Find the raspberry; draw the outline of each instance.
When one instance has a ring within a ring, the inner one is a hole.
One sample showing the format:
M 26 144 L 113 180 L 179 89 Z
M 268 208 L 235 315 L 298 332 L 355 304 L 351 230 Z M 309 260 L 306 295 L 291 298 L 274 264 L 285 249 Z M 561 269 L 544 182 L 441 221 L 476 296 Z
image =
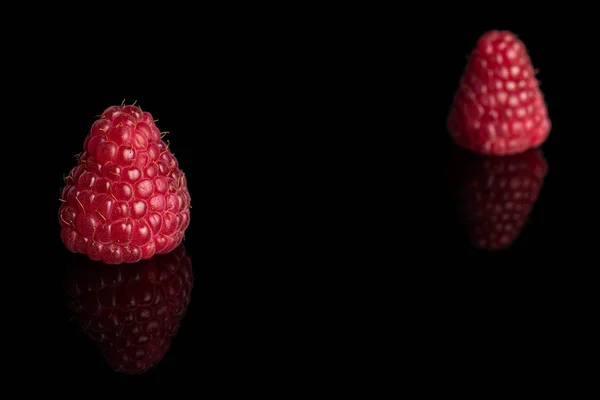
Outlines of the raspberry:
M 178 162 L 164 141 L 150 114 L 133 105 L 109 107 L 93 124 L 84 142 L 84 150 L 79 158 L 78 165 L 72 169 L 65 180 L 59 212 L 59 222 L 61 226 L 61 240 L 71 252 L 86 254 L 91 260 L 100 260 L 108 264 L 131 263 L 150 258 L 155 254 L 166 254 L 179 245 L 190 222 L 190 198 L 184 173 L 179 169 Z
M 482 35 L 473 51 L 454 98 L 453 105 L 447 121 L 447 125 L 453 139 L 457 144 L 473 152 L 489 155 L 504 155 L 520 153 L 539 146 L 547 139 L 551 126 L 543 96 L 525 45 L 511 32 L 493 30 Z
M 172 336 L 176 334 L 189 304 L 193 282 L 191 261 L 182 244 L 169 254 L 156 256 L 149 260 L 107 268 L 105 264 L 77 255 L 77 261 L 70 266 L 67 275 L 67 291 L 69 298 L 69 307 L 76 322 L 89 337 L 96 342 L 110 367 L 119 372 L 134 374 L 143 373 L 162 359 L 170 347 Z
M 508 248 L 520 234 L 538 197 L 548 170 L 547 164 L 540 149 L 532 149 L 523 153 L 503 157 L 483 156 L 461 152 L 457 154 L 453 163 L 455 189 L 458 195 L 460 214 L 465 220 L 470 240 L 475 247 L 490 250 Z

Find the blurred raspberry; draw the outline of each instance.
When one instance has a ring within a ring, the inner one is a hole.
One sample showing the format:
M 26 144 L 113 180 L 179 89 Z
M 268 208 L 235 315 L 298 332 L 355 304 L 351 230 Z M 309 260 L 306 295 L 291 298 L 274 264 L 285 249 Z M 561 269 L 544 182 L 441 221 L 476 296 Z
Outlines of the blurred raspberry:
M 524 43 L 511 32 L 494 30 L 486 33 L 480 37 L 471 55 L 455 96 L 447 124 L 452 138 L 460 146 L 473 152 L 488 155 L 501 155 L 516 154 L 541 145 L 548 137 L 551 126 L 543 96 L 530 58 Z

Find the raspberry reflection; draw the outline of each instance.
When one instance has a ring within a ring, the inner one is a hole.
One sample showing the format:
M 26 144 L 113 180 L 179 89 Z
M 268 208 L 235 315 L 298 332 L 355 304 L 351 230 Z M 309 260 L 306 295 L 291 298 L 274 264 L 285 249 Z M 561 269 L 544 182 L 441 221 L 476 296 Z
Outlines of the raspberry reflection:
M 193 277 L 191 259 L 182 244 L 169 254 L 157 255 L 150 259 L 131 264 L 109 265 L 78 255 L 68 269 L 67 282 L 68 304 L 76 322 L 90 338 L 96 341 L 109 366 L 119 373 L 138 374 L 145 372 L 163 358 L 171 344 L 171 337 L 175 335 L 189 304 L 193 283 Z
M 466 225 L 471 243 L 478 248 L 492 250 L 509 248 L 519 236 L 539 196 L 548 168 L 541 149 L 533 149 L 523 153 L 509 156 L 480 156 L 455 147 L 451 169 L 451 181 L 458 200 L 460 214 Z

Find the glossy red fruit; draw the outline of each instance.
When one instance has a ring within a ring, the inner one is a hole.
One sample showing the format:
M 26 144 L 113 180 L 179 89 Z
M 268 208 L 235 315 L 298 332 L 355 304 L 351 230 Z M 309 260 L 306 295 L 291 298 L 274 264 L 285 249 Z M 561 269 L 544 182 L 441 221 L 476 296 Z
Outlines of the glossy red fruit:
M 509 247 L 520 234 L 537 200 L 548 170 L 547 164 L 540 149 L 533 149 L 526 152 L 505 157 L 483 156 L 460 151 L 456 152 L 452 165 L 454 190 L 458 196 L 460 214 L 464 219 L 472 245 L 480 249 L 497 250 Z
M 493 30 L 482 35 L 472 53 L 456 94 L 447 123 L 452 138 L 458 145 L 473 152 L 488 155 L 505 155 L 521 153 L 529 149 L 540 146 L 548 137 L 551 126 L 543 96 L 530 58 L 524 43 L 511 32 Z
M 171 253 L 164 255 L 158 255 L 149 260 L 107 268 L 103 263 L 80 256 L 76 256 L 78 260 L 69 267 L 67 277 L 67 291 L 69 298 L 69 307 L 77 323 L 89 337 L 97 342 L 108 364 L 116 371 L 131 374 L 143 373 L 162 359 L 170 347 L 172 336 L 176 334 L 191 298 L 193 279 L 191 260 L 181 244 Z
M 84 142 L 84 150 L 79 159 L 78 165 L 72 169 L 65 180 L 59 212 L 62 241 L 70 251 L 88 255 L 90 259 L 112 264 L 131 263 L 150 258 L 155 254 L 168 253 L 181 243 L 190 221 L 190 197 L 185 176 L 178 166 L 178 162 L 163 140 L 151 114 L 131 105 L 109 107 L 93 124 Z

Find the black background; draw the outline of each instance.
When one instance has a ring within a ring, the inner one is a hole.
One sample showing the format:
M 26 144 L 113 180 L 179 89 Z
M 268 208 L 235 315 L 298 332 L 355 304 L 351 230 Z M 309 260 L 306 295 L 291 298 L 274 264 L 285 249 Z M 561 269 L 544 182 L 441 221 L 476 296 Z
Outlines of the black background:
M 580 350 L 582 341 L 570 341 L 571 334 L 583 338 L 590 308 L 597 217 L 594 210 L 597 83 L 593 78 L 592 33 L 557 27 L 552 18 L 503 16 L 483 10 L 455 10 L 452 18 L 435 17 L 422 11 L 396 14 L 381 10 L 340 9 L 284 12 L 271 19 L 272 10 L 231 11 L 213 16 L 184 10 L 162 16 L 160 9 L 130 25 L 100 13 L 90 13 L 69 24 L 43 18 L 33 39 L 7 45 L 14 53 L 6 78 L 11 85 L 7 115 L 7 158 L 21 168 L 5 171 L 15 185 L 6 187 L 10 227 L 6 253 L 9 332 L 15 375 L 51 381 L 60 389 L 77 382 L 94 387 L 113 385 L 222 390 L 307 390 L 321 383 L 352 387 L 367 386 L 369 372 L 378 371 L 376 380 L 386 380 L 390 360 L 420 379 L 440 370 L 486 375 L 483 367 L 510 364 L 515 372 L 556 364 Z M 171 147 L 187 177 L 193 207 L 185 244 L 192 258 L 195 280 L 192 302 L 173 345 L 158 368 L 140 377 L 119 376 L 107 367 L 91 343 L 70 324 L 61 289 L 62 267 L 68 256 L 60 241 L 57 211 L 62 178 L 72 166 L 96 114 L 124 100 L 136 103 L 159 119 L 159 128 L 170 132 Z M 491 29 L 510 29 L 525 42 L 539 74 L 553 127 L 542 149 L 550 170 L 525 229 L 510 250 L 490 253 L 471 248 L 451 197 L 448 174 L 453 147 L 444 123 L 468 54 L 481 34 Z

